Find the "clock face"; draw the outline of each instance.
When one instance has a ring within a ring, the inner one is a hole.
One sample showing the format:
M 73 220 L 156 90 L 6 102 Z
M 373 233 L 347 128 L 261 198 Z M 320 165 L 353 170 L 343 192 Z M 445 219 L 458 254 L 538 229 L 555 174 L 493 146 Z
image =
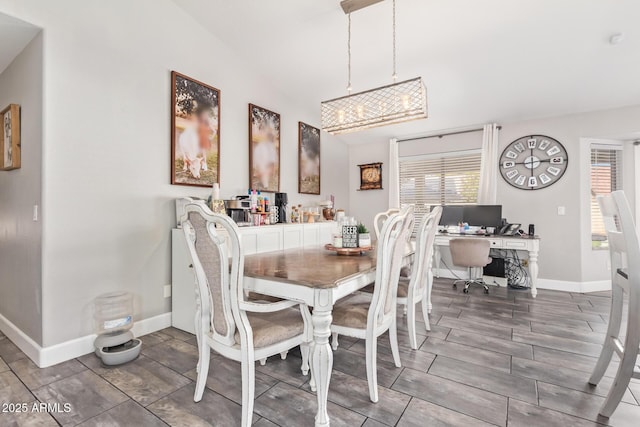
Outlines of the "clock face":
M 546 188 L 558 181 L 565 173 L 568 163 L 567 151 L 561 143 L 554 139 L 543 135 L 532 135 L 517 139 L 507 146 L 500 157 L 499 164 L 500 171 L 504 180 L 516 188 L 528 190 L 536 190 Z

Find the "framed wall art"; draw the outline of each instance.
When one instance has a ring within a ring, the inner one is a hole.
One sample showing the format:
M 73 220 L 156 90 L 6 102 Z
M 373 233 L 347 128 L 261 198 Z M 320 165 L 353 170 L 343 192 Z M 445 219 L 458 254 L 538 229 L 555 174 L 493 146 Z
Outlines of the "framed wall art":
M 249 178 L 250 188 L 267 192 L 279 192 L 280 186 L 280 135 L 281 123 L 280 114 L 271 111 L 249 103 Z
M 311 126 L 300 121 L 298 124 L 299 129 L 298 172 L 298 192 L 304 194 L 320 195 L 321 175 L 320 150 L 320 129 Z
M 2 118 L 3 128 L 0 138 L 0 169 L 5 171 L 17 169 L 21 167 L 21 149 L 20 126 L 20 106 L 17 104 L 11 104 L 0 112 L 0 117 Z
M 360 169 L 360 190 L 369 190 L 382 189 L 382 163 L 378 162 L 379 163 L 374 163 L 364 164 L 358 165 Z
M 220 90 L 174 71 L 170 74 L 172 83 L 171 110 L 171 148 L 172 152 L 171 161 L 171 183 L 177 185 L 184 185 L 208 187 L 220 182 Z

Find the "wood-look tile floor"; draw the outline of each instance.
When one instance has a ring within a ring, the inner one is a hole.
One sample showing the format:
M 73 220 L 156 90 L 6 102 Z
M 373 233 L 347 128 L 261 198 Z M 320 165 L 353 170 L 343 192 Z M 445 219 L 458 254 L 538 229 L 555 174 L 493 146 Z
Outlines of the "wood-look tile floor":
M 413 352 L 408 345 L 406 318 L 399 314 L 399 336 L 403 368 L 395 368 L 386 334 L 379 339 L 378 354 L 379 403 L 373 405 L 368 398 L 363 341 L 340 337 L 340 346 L 334 353 L 334 367 L 329 396 L 329 410 L 333 426 L 593 426 L 599 425 L 640 426 L 640 381 L 633 381 L 614 416 L 609 420 L 598 417 L 598 410 L 612 382 L 617 362 L 613 363 L 598 388 L 589 386 L 587 381 L 599 353 L 606 328 L 610 300 L 607 293 L 575 294 L 541 290 L 534 301 L 528 293 L 492 287 L 488 296 L 477 287 L 468 295 L 453 289 L 450 281 L 436 281 L 433 292 L 432 330 L 427 333 L 422 322 L 418 324 L 419 349 Z M 194 336 L 176 329 L 170 328 L 143 337 L 143 354 L 133 363 L 114 368 L 106 367 L 92 354 L 41 370 L 0 333 L 0 403 L 69 403 L 72 411 L 56 413 L 0 413 L 0 426 L 164 426 L 238 426 L 241 415 L 240 365 L 213 353 L 207 388 L 200 403 L 193 403 L 194 382 L 197 353 Z M 254 426 L 312 426 L 316 407 L 315 395 L 310 392 L 308 378 L 300 375 L 300 353 L 293 350 L 285 361 L 273 356 L 264 367 L 257 365 Z

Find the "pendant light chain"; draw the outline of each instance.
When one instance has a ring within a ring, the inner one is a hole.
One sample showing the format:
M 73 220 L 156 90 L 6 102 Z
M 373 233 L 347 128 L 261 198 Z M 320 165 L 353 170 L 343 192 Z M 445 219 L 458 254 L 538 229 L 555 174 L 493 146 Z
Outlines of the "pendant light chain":
M 392 5 L 393 3 L 393 14 L 392 12 L 393 18 L 393 71 L 392 77 L 394 82 L 397 80 L 396 63 L 396 0 L 393 0 Z
M 348 83 L 347 90 L 350 94 L 352 90 L 351 77 L 351 13 L 349 13 L 348 16 Z

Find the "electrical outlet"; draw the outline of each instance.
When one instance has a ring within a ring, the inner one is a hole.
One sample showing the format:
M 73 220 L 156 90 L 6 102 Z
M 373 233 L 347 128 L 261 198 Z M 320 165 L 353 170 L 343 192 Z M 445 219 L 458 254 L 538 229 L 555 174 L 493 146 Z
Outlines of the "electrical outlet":
M 521 265 L 524 267 L 528 267 L 529 263 L 529 260 L 528 259 L 525 259 L 521 260 Z
M 171 297 L 172 293 L 172 289 L 171 285 L 165 285 L 164 288 L 164 298 L 168 298 Z
M 566 210 L 564 206 L 558 206 L 557 209 L 557 215 L 562 216 L 566 215 Z

